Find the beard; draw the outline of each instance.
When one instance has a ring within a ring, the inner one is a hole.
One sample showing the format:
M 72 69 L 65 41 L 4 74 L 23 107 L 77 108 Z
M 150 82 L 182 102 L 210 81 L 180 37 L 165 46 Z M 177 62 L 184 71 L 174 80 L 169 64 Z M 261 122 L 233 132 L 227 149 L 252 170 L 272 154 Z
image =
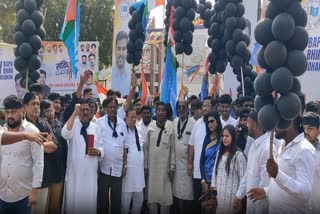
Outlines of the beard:
M 7 126 L 12 129 L 13 129 L 21 125 L 21 121 L 23 121 L 21 119 L 17 121 L 10 119 L 9 121 L 8 119 Z

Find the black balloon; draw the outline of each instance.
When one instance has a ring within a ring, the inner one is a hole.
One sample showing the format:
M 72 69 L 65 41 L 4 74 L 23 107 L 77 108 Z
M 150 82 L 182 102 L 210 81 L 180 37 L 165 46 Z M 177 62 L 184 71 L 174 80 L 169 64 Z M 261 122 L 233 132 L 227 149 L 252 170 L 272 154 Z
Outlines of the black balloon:
M 301 91 L 301 85 L 299 79 L 298 80 L 295 76 L 293 79 L 293 85 L 291 91 L 292 92 L 297 94 L 298 93 Z
M 293 81 L 293 76 L 288 68 L 284 67 L 280 67 L 273 72 L 271 76 L 271 85 L 274 90 L 278 93 L 282 94 L 286 94 L 288 92 L 292 89 Z
M 220 43 L 219 39 L 214 39 L 211 44 L 211 47 L 213 51 L 218 52 L 218 50 L 219 50 L 221 46 L 221 41 Z
M 287 66 L 291 71 L 294 76 L 299 76 L 301 75 L 306 71 L 308 62 L 306 56 L 303 52 L 304 51 L 297 50 L 293 50 L 288 52 L 287 65 Z
M 246 27 L 247 23 L 245 18 L 243 17 L 239 17 L 237 20 L 237 27 L 241 29 L 242 30 L 244 30 Z
M 295 22 L 295 24 L 300 26 L 305 27 L 307 23 L 308 19 L 307 13 L 306 12 L 302 7 L 299 1 L 292 1 L 292 2 L 289 7 L 288 6 L 287 12 L 291 14 Z
M 226 27 L 230 30 L 234 30 L 237 26 L 237 19 L 234 17 L 228 17 L 226 21 Z
M 278 114 L 277 110 L 274 105 L 269 104 L 264 106 L 263 106 L 258 113 L 258 121 L 263 130 L 267 131 L 271 131 L 272 129 L 276 128 L 280 120 L 279 114 Z
M 175 48 L 176 54 L 182 54 L 184 51 L 184 47 L 183 42 L 180 42 L 175 44 Z
M 205 7 L 203 4 L 198 4 L 197 8 L 197 12 L 200 14 L 204 14 L 206 8 Z
M 138 38 L 138 34 L 136 30 L 130 30 L 129 33 L 129 39 L 133 41 L 134 41 Z
M 21 56 L 26 59 L 30 57 L 32 53 L 32 48 L 30 44 L 26 42 L 22 43 L 19 47 L 19 51 L 20 55 Z
M 126 59 L 129 64 L 133 64 L 134 62 L 134 54 L 130 53 L 128 53 L 126 57 Z
M 38 70 L 34 70 L 36 71 L 30 72 L 30 74 L 29 74 L 31 79 L 32 79 L 33 82 L 37 82 L 40 77 L 40 72 Z
M 30 71 L 31 70 L 36 70 L 40 68 L 41 66 L 41 60 L 39 56 L 34 54 L 29 58 L 29 59 L 28 63 Z
M 31 13 L 37 8 L 37 4 L 35 0 L 24 0 L 24 6 L 26 10 L 30 13 Z
M 14 62 L 14 66 L 17 71 L 21 71 L 26 69 L 27 67 L 27 61 L 22 57 L 19 56 L 15 58 Z
M 184 0 L 182 1 L 181 2 L 182 6 L 186 8 L 188 8 L 192 7 L 192 0 Z
M 17 31 L 14 35 L 15 44 L 19 45 L 24 42 L 26 42 L 26 38 L 24 33 L 21 31 Z
M 174 17 L 180 20 L 181 18 L 185 17 L 186 13 L 186 9 L 184 7 L 180 6 L 179 5 L 176 9 L 175 7 L 174 13 Z
M 189 44 L 184 44 L 184 53 L 187 55 L 191 55 L 193 51 L 193 49 L 191 45 Z
M 281 118 L 280 119 L 279 123 L 277 127 L 279 129 L 285 129 L 289 128 L 293 121 L 291 120 L 285 120 Z
M 36 29 L 36 26 L 34 22 L 30 19 L 26 19 L 22 24 L 22 28 L 23 32 L 27 35 L 31 35 L 35 33 Z
M 29 13 L 24 9 L 20 9 L 17 14 L 17 22 L 21 24 L 27 19 L 30 17 Z
M 229 40 L 226 44 L 226 49 L 228 56 L 232 56 L 236 53 L 236 49 L 234 48 L 236 48 L 236 44 L 233 40 Z
M 243 34 L 242 30 L 238 28 L 234 30 L 232 34 L 232 39 L 236 42 L 237 42 L 241 41 Z
M 240 56 L 244 55 L 246 54 L 247 46 L 245 42 L 243 41 L 241 41 L 237 43 L 236 48 L 236 53 Z
M 296 26 L 295 29 L 295 31 L 293 37 L 288 41 L 288 45 L 290 49 L 296 49 L 303 50 L 307 47 L 308 43 L 309 37 L 308 33 L 305 28 L 300 26 Z
M 269 67 L 265 61 L 264 57 L 264 53 L 265 49 L 264 47 L 260 47 L 260 48 L 257 54 L 257 58 L 258 64 L 259 64 L 261 68 L 268 69 Z
M 189 30 L 187 29 L 191 29 L 190 28 L 191 23 L 189 19 L 185 17 L 183 17 L 180 21 L 180 25 L 179 25 L 181 30 L 184 31 Z
M 282 43 L 276 40 L 274 40 L 267 45 L 264 51 L 264 55 L 265 61 L 269 67 L 274 68 L 274 69 L 282 66 L 285 64 L 287 57 L 287 50 L 286 46 Z
M 237 4 L 237 9 L 235 15 L 237 17 L 242 17 L 243 16 L 245 12 L 245 8 L 243 4 L 240 2 L 238 3 Z
M 36 10 L 34 11 L 33 11 L 31 15 L 32 19 L 38 27 L 39 26 L 43 23 L 43 14 L 40 12 L 42 11 Z
M 192 44 L 193 36 L 192 32 L 189 30 L 188 30 L 184 32 L 183 35 L 183 41 L 187 44 L 191 45 Z
M 226 63 L 225 62 L 221 60 L 217 60 L 216 63 L 216 71 L 219 73 L 223 73 L 226 69 Z
M 135 40 L 135 46 L 136 50 L 141 51 L 143 47 L 143 43 L 144 43 L 142 39 L 140 38 L 139 38 Z
M 282 95 L 279 99 L 277 103 L 277 109 L 281 117 L 282 118 L 286 120 L 292 120 L 296 118 L 299 114 L 301 110 L 301 103 L 299 97 L 294 93 L 290 92 L 285 95 Z
M 267 7 L 266 9 L 265 16 L 267 18 L 274 19 L 281 11 L 280 9 L 275 6 L 272 2 L 270 2 Z
M 128 28 L 132 30 L 133 29 L 135 29 L 135 24 L 133 20 L 131 18 L 128 23 Z
M 181 31 L 176 30 L 174 33 L 174 40 L 177 44 L 177 42 L 181 42 L 183 38 L 183 33 L 182 35 Z
M 293 18 L 290 14 L 286 13 L 280 13 L 280 14 L 276 16 L 272 23 L 272 27 L 271 27 L 274 38 L 280 41 L 285 42 L 291 39 L 294 34 L 295 28 L 295 23 Z
M 254 31 L 254 36 L 257 42 L 261 45 L 266 46 L 269 42 L 273 40 L 273 37 L 271 29 L 272 24 L 272 20 L 268 18 L 264 18 L 258 22 Z
M 187 11 L 186 16 L 190 19 L 188 20 L 193 20 L 195 17 L 195 12 L 193 8 L 189 8 Z
M 273 90 L 271 84 L 271 74 L 264 72 L 265 73 L 261 73 L 256 79 L 254 83 L 254 88 L 257 95 L 262 96 L 267 96 L 271 94 Z
M 127 42 L 126 49 L 127 47 L 127 51 L 132 52 L 136 51 L 135 50 L 135 45 L 134 41 L 130 40 Z
M 36 34 L 32 35 L 29 39 L 29 42 L 33 49 L 38 50 L 42 47 L 41 46 L 42 41 L 40 37 Z
M 235 15 L 237 10 L 237 8 L 235 4 L 230 2 L 225 6 L 224 11 L 227 17 L 230 17 Z
M 234 55 L 231 60 L 231 64 L 233 68 L 238 68 L 242 66 L 243 65 L 243 61 L 242 57 L 238 56 L 239 55 Z

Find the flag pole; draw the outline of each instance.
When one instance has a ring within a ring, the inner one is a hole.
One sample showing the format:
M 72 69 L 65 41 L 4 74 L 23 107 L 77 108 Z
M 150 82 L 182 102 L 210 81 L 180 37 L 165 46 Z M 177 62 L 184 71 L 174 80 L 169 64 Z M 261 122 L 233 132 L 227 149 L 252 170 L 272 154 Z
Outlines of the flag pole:
M 243 98 L 245 96 L 244 83 L 244 78 L 243 71 L 243 67 L 241 67 L 241 78 L 242 88 L 242 92 Z
M 26 71 L 26 85 L 25 83 L 26 87 L 26 90 L 29 91 L 29 76 L 28 78 L 29 74 L 29 66 L 27 66 Z

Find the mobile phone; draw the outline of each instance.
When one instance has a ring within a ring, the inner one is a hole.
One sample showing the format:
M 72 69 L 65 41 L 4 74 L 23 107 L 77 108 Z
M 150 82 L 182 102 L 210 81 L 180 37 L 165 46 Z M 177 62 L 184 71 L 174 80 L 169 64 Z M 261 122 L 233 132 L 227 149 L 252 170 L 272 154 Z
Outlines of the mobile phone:
M 89 149 L 94 147 L 94 135 L 92 135 L 88 134 L 87 137 L 87 149 L 86 154 L 88 154 L 88 151 Z

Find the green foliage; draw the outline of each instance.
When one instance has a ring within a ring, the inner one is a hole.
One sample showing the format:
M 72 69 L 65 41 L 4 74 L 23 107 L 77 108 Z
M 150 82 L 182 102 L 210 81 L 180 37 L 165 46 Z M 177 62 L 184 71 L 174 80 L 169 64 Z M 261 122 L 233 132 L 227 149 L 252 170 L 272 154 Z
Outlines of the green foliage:
M 113 11 L 114 1 L 104 0 L 81 0 L 81 8 L 80 41 L 99 41 L 99 52 L 100 68 L 111 65 L 112 61 L 112 43 L 113 21 Z M 60 41 L 59 36 L 63 23 L 67 4 L 67 0 L 45 0 L 43 7 L 44 17 L 44 27 L 47 34 L 45 40 L 48 41 Z M 0 7 L 0 41 L 7 43 L 13 44 L 13 29 L 15 25 L 15 10 L 14 8 L 15 0 L 1 0 Z
M 1 0 L 0 7 L 0 42 L 10 43 L 11 45 L 14 41 L 13 36 L 13 29 L 15 25 L 15 11 L 14 7 L 15 1 L 11 0 Z

